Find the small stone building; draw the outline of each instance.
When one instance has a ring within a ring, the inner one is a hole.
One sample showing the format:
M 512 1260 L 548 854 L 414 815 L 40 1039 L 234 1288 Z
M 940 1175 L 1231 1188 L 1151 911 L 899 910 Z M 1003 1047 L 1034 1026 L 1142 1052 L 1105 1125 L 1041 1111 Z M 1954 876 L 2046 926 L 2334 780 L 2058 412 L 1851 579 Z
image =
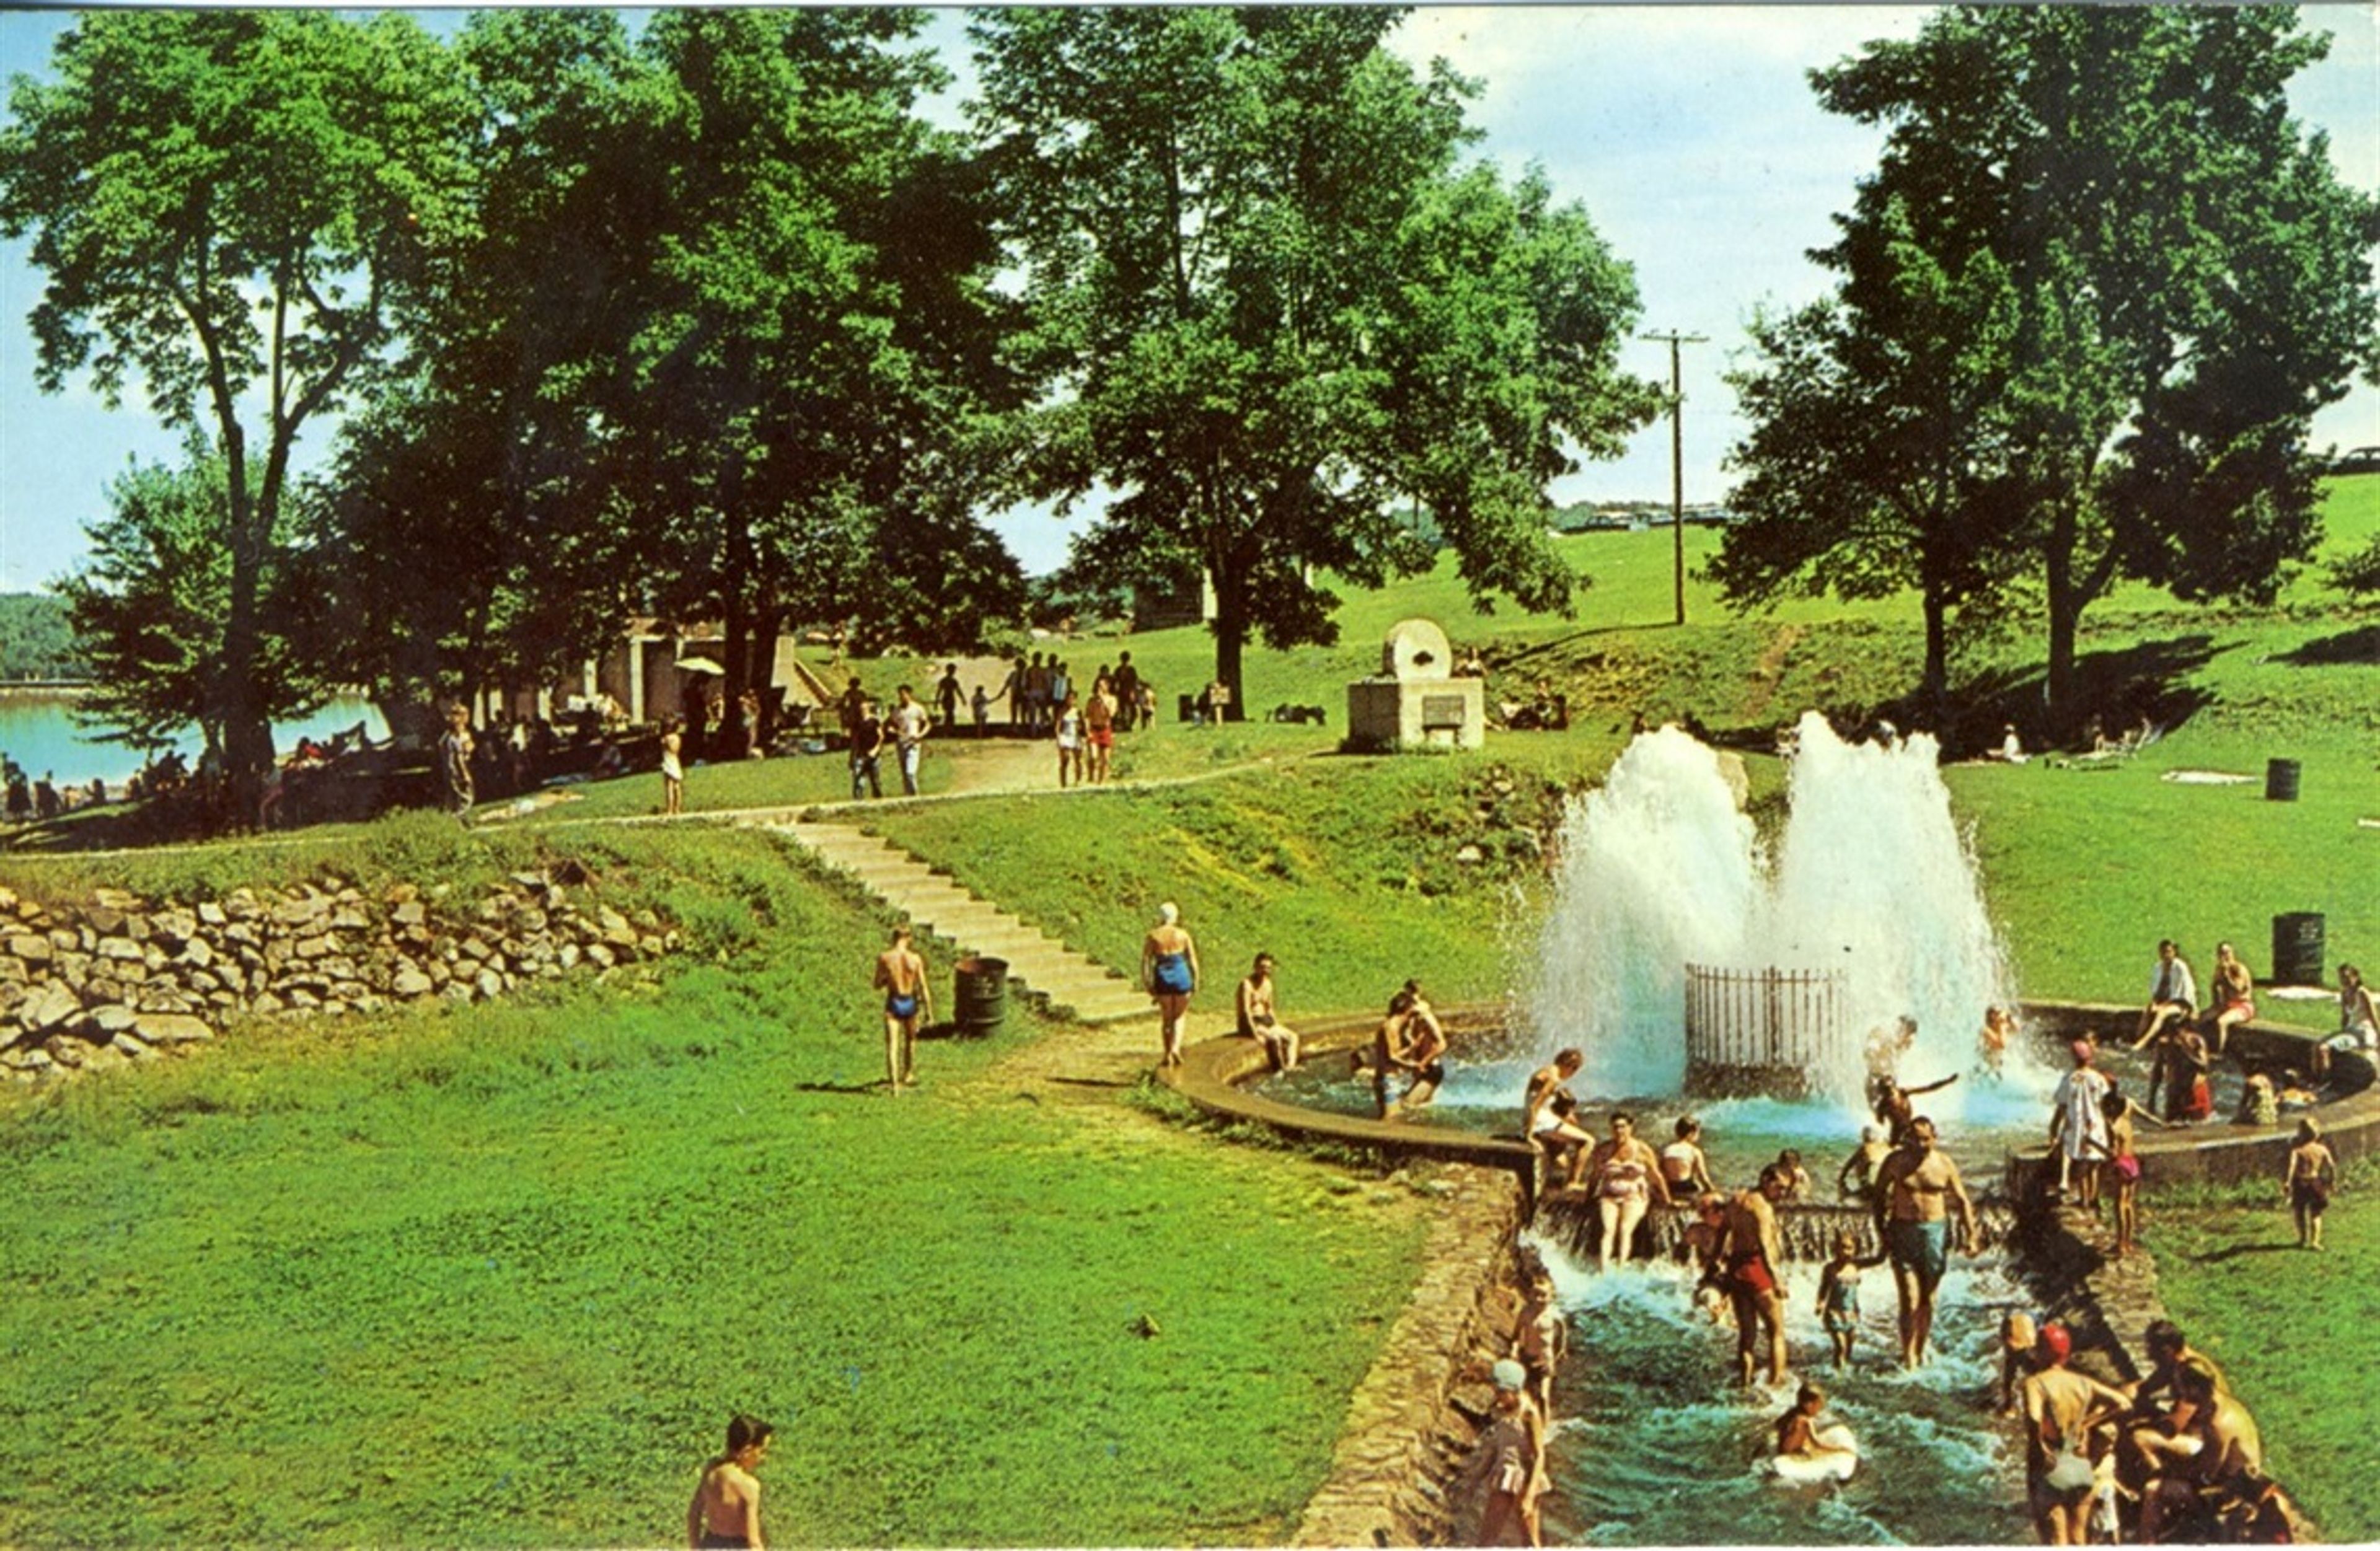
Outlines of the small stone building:
M 1348 688 L 1349 746 L 1366 749 L 1389 749 L 1433 745 L 1475 749 L 1485 745 L 1484 682 L 1475 677 L 1454 677 L 1452 648 L 1444 632 L 1432 621 L 1414 618 L 1393 625 L 1384 639 L 1380 674 L 1351 682 Z

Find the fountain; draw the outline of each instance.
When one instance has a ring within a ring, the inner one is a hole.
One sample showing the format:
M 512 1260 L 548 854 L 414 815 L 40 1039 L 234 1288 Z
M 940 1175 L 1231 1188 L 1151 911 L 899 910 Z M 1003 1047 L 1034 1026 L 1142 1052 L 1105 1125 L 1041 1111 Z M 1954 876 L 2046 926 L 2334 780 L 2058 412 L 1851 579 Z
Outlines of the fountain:
M 1673 727 L 1640 734 L 1622 754 L 1602 787 L 1575 803 L 1563 827 L 1557 898 L 1542 932 L 1538 975 L 1522 995 L 1535 1047 L 1578 1046 L 1587 1058 L 1579 1086 L 1602 1095 L 1638 1097 L 1747 1092 L 1857 1104 L 1863 1090 L 1864 1032 L 1910 1015 L 1919 1027 L 1905 1070 L 1942 1075 L 1970 1067 L 1983 1009 L 2011 1000 L 2005 957 L 1985 909 L 1970 854 L 1952 819 L 1931 737 L 1846 744 L 1815 712 L 1803 717 L 1790 780 L 1788 819 L 1770 847 L 1738 804 L 1716 752 Z M 1966 1096 L 1952 1088 L 1934 1107 L 1947 1118 L 1960 1115 Z

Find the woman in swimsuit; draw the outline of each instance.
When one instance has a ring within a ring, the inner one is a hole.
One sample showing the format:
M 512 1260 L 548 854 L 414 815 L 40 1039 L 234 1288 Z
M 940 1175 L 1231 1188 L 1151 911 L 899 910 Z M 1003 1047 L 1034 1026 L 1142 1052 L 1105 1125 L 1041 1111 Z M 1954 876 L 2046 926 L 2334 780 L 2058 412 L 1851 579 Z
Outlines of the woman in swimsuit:
M 1633 1117 L 1623 1112 L 1610 1117 L 1610 1138 L 1597 1146 L 1589 1163 L 1589 1186 L 1597 1198 L 1601 1231 L 1597 1254 L 1597 1271 L 1608 1270 L 1615 1254 L 1623 1265 L 1630 1259 L 1635 1233 L 1656 1192 L 1665 1207 L 1671 1199 L 1657 1157 L 1646 1144 L 1633 1135 Z
M 1061 705 L 1053 720 L 1053 727 L 1060 787 L 1065 788 L 1071 780 L 1078 784 L 1083 779 L 1084 717 L 1075 696 L 1070 692 Z
M 661 768 L 664 784 L 663 816 L 674 816 L 682 813 L 684 781 L 682 758 L 683 724 L 680 719 L 673 717 L 666 721 L 661 742 L 662 754 Z
M 1093 693 L 1082 710 L 1087 767 L 1082 777 L 1087 783 L 1103 783 L 1110 780 L 1117 707 L 1109 676 L 1103 673 L 1094 680 Z
M 1179 908 L 1170 902 L 1160 905 L 1159 924 L 1146 935 L 1142 958 L 1142 978 L 1160 1014 L 1162 1048 L 1160 1068 L 1181 1065 L 1183 1032 L 1188 1003 L 1199 978 L 1195 942 L 1190 934 L 1179 925 Z
M 2323 1215 L 2337 1181 L 2336 1157 L 2322 1137 L 2319 1123 L 2309 1117 L 2300 1121 L 2283 1184 L 2297 1228 L 2300 1248 L 2322 1249 Z
M 2168 1033 L 2168 1120 L 2185 1123 L 2206 1121 L 2214 1113 L 2210 1075 L 2211 1058 L 2204 1038 L 2192 1027 L 2180 1024 Z
M 2218 943 L 2216 963 L 2213 976 L 2216 1012 L 2212 1024 L 2212 1053 L 2218 1056 L 2224 1053 L 2231 1028 L 2254 1017 L 2255 1011 L 2252 1001 L 2252 977 L 2247 966 L 2236 955 L 2231 942 Z
M 760 1517 L 760 1484 L 753 1474 L 767 1455 L 773 1430 L 770 1424 L 738 1413 L 728 1424 L 725 1453 L 708 1461 L 687 1510 L 687 1545 L 691 1551 L 710 1551 L 713 1548 L 764 1546 Z

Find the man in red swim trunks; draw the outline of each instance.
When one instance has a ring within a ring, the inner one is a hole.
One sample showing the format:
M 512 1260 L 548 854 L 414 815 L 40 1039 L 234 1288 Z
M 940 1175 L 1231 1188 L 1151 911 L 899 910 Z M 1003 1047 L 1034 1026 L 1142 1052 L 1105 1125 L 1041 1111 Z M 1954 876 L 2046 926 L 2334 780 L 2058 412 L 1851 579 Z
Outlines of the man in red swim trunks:
M 1773 1386 L 1785 1381 L 1787 1358 L 1780 1272 L 1783 1257 L 1774 1206 L 1787 1195 L 1791 1183 L 1773 1163 L 1763 1170 L 1757 1189 L 1736 1192 L 1726 1207 L 1718 1248 L 1723 1284 L 1733 1305 L 1738 1336 L 1738 1359 L 1741 1380 L 1747 1388 L 1753 1383 L 1758 1340 L 1764 1333 L 1768 1346 L 1768 1383 Z

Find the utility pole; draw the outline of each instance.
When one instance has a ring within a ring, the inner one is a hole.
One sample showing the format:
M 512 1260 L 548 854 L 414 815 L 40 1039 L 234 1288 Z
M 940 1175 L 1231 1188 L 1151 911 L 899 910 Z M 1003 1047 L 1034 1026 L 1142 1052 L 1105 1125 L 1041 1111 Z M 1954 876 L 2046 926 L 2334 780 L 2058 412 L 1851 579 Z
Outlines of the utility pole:
M 1686 622 L 1682 527 L 1682 400 L 1680 347 L 1682 343 L 1706 343 L 1706 336 L 1670 333 L 1641 335 L 1648 340 L 1669 343 L 1671 364 L 1671 391 L 1670 404 L 1672 435 L 1674 591 L 1675 624 L 1682 626 Z

